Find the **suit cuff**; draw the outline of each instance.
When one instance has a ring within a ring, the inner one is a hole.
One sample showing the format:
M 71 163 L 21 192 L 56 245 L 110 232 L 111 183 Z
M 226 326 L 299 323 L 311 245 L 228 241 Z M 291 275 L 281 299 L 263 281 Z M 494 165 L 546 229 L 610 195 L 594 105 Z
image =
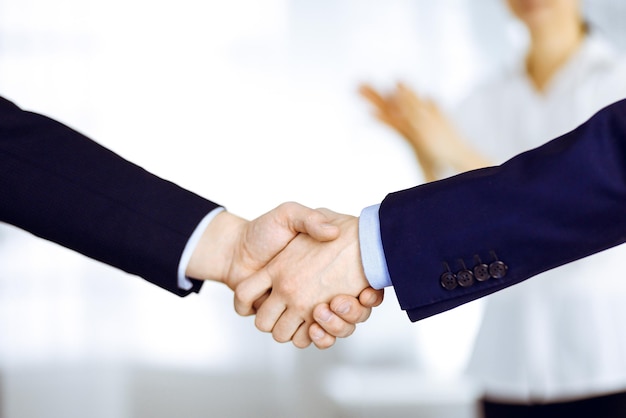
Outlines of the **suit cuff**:
M 365 274 L 370 286 L 377 290 L 392 285 L 382 244 L 382 239 L 380 229 L 380 224 L 378 212 L 380 204 L 363 208 L 359 218 L 359 239 L 362 262 Z
M 180 259 L 177 272 L 178 272 L 178 288 L 188 291 L 192 289 L 193 285 L 190 279 L 186 277 L 185 272 L 194 250 L 196 247 L 204 231 L 215 216 L 225 209 L 222 207 L 218 207 L 209 212 L 200 222 L 193 232 L 186 244 Z

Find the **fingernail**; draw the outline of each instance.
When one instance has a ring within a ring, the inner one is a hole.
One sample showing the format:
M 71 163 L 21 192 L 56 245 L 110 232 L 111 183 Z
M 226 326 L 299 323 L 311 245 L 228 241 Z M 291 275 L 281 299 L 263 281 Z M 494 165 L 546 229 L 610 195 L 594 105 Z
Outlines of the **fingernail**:
M 350 310 L 351 307 L 349 302 L 346 302 L 341 304 L 337 307 L 336 312 L 340 314 L 347 314 Z
M 323 338 L 324 336 L 324 332 L 320 329 L 316 329 L 312 331 L 312 336 L 311 334 L 312 339 L 317 340 L 319 340 Z
M 324 322 L 328 322 L 331 318 L 333 314 L 329 309 L 323 309 L 319 315 L 319 319 Z

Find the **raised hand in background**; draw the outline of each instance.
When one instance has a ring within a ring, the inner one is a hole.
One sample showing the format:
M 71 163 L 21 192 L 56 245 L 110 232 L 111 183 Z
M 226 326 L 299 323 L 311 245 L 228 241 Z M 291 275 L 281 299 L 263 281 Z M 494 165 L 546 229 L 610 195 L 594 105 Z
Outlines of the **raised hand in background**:
M 360 94 L 375 107 L 375 116 L 381 121 L 401 135 L 412 147 L 423 171 L 426 180 L 431 181 L 441 178 L 443 170 L 452 170 L 456 172 L 462 172 L 487 166 L 491 164 L 487 159 L 470 147 L 436 103 L 432 100 L 421 97 L 406 85 L 399 82 L 390 93 L 383 95 L 370 86 L 365 84 L 360 87 Z

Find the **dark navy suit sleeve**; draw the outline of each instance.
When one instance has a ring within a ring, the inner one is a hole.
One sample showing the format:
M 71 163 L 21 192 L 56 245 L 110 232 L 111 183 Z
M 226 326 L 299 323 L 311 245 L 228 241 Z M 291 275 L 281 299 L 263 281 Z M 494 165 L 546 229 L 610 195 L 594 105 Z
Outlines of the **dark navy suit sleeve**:
M 131 163 L 66 126 L 44 116 L 24 111 L 5 99 L 0 99 L 0 219 L 39 236 L 136 275 L 181 296 L 200 289 L 201 282 L 195 280 L 191 291 L 180 290 L 177 285 L 177 266 L 186 242 L 201 219 L 217 205 L 154 175 Z
M 626 101 L 621 101 L 604 109 L 575 130 L 540 147 L 519 155 L 500 166 L 478 170 L 388 195 L 382 203 L 379 212 L 383 245 L 390 275 L 401 306 L 414 321 L 439 313 L 522 281 L 539 273 L 620 244 L 626 241 Z M 598 276 L 597 285 L 602 287 L 602 277 Z

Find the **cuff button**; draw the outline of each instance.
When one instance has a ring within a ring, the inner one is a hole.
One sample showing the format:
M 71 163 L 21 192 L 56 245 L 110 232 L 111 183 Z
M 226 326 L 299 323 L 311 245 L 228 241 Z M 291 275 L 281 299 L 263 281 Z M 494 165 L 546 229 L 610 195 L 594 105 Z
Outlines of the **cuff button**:
M 489 270 L 489 266 L 481 263 L 482 264 L 475 265 L 473 269 L 475 278 L 480 282 L 486 281 L 491 278 L 491 276 Z
M 506 276 L 506 275 L 508 268 L 506 264 L 501 261 L 493 261 L 489 266 L 489 272 L 491 276 L 492 277 L 496 279 L 500 279 Z
M 457 273 L 457 280 L 459 285 L 463 287 L 469 287 L 473 285 L 474 283 L 474 277 L 473 273 L 469 270 L 467 269 L 463 269 Z
M 453 273 L 449 272 L 444 272 L 440 277 L 440 282 L 443 288 L 447 290 L 452 290 L 456 288 L 458 284 L 456 277 Z
M 481 282 L 489 280 L 491 276 L 489 272 L 489 267 L 487 264 L 483 263 L 479 256 L 475 254 L 474 258 L 476 263 L 473 268 L 473 272 L 475 277 L 477 281 Z

